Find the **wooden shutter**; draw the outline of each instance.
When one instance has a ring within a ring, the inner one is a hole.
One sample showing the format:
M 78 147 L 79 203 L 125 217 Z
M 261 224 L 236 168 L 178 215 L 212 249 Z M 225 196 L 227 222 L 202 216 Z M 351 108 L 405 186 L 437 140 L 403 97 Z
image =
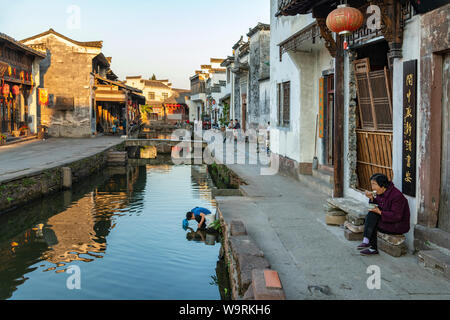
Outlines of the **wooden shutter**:
M 287 82 L 283 83 L 283 125 L 289 125 L 290 121 L 290 82 Z
M 392 115 L 391 93 L 390 91 L 389 76 L 387 68 L 385 66 L 384 70 L 374 71 L 369 73 L 370 85 L 372 94 L 373 108 L 376 115 L 376 128 L 379 130 L 393 130 Z
M 372 103 L 372 95 L 371 91 L 369 78 L 370 66 L 369 59 L 365 58 L 354 62 L 354 68 L 356 80 L 357 92 L 359 107 L 361 126 L 364 129 L 376 129 L 375 121 L 374 120 L 375 116 L 373 112 Z
M 282 116 L 281 109 L 282 111 L 281 94 L 281 83 L 277 84 L 277 96 L 278 120 L 278 125 L 281 126 L 282 124 Z
M 391 88 L 389 78 L 388 70 L 386 67 L 382 70 L 374 71 L 370 71 L 370 63 L 368 58 L 354 61 L 354 67 L 355 73 L 361 125 L 362 129 L 367 130 L 377 130 L 392 131 L 392 111 Z

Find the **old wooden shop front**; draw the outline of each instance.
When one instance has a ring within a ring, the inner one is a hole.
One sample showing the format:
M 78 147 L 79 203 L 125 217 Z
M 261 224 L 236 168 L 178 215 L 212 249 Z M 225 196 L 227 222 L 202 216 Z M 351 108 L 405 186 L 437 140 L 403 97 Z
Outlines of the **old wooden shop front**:
M 35 93 L 35 78 L 38 71 L 33 66 L 35 59 L 41 59 L 45 57 L 45 54 L 40 53 L 18 42 L 6 35 L 0 33 L 0 68 L 1 84 L 0 107 L 0 142 L 4 143 L 8 140 L 13 140 L 14 138 L 27 136 L 32 133 L 36 133 L 36 121 L 37 116 L 35 99 L 33 99 L 33 93 Z

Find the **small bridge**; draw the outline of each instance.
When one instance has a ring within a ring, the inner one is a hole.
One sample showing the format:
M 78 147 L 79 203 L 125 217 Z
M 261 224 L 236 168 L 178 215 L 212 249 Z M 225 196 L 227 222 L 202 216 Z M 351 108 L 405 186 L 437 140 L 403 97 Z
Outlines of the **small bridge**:
M 158 154 L 169 154 L 172 152 L 172 148 L 176 146 L 192 148 L 197 148 L 201 146 L 203 151 L 208 145 L 207 142 L 200 140 L 190 140 L 168 139 L 127 139 L 125 142 L 125 148 L 134 147 L 156 147 Z

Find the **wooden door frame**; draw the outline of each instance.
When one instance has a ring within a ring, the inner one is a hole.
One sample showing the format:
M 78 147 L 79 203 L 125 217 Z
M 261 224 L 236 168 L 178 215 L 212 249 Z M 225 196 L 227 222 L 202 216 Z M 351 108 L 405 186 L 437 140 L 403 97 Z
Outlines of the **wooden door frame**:
M 427 227 L 436 228 L 438 221 L 440 204 L 441 188 L 442 142 L 442 79 L 443 53 L 433 53 L 432 60 L 433 69 L 431 83 L 428 88 L 421 88 L 430 91 L 429 114 L 428 122 L 429 126 L 429 133 L 426 137 L 422 147 L 425 151 L 421 159 L 419 169 L 419 175 L 421 191 L 423 202 L 420 207 L 418 214 L 418 223 Z M 421 71 L 423 75 L 425 65 L 421 63 Z M 421 94 L 423 97 L 423 90 Z

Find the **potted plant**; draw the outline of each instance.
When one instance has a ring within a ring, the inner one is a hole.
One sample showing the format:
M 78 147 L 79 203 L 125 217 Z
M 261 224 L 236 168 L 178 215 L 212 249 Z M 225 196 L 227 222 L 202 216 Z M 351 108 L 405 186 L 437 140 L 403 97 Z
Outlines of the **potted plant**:
M 29 135 L 30 131 L 30 130 L 27 124 L 23 124 L 19 129 L 20 133 L 20 136 L 24 135 L 25 136 Z

